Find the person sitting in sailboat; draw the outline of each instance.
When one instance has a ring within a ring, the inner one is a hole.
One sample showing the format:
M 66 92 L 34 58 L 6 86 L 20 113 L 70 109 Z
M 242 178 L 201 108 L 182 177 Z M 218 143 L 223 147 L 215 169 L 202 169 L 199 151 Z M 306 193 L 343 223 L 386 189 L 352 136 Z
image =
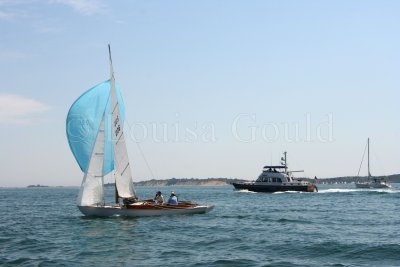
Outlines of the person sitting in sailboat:
M 124 205 L 127 205 L 132 204 L 138 201 L 138 198 L 136 197 L 130 197 L 128 198 L 122 198 L 122 201 Z
M 171 192 L 171 194 L 169 198 L 167 203 L 171 205 L 178 205 L 178 199 L 174 192 Z
M 155 203 L 158 204 L 162 204 L 164 203 L 164 199 L 162 194 L 161 191 L 158 191 L 155 196 L 154 199 Z

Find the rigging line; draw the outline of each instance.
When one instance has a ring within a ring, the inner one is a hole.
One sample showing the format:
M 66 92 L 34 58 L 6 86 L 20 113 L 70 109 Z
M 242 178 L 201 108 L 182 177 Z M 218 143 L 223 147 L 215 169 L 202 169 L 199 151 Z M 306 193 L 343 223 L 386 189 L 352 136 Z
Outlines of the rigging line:
M 386 171 L 384 167 L 385 167 L 380 158 L 379 154 L 376 152 L 378 151 L 373 148 L 375 147 L 370 148 L 370 149 L 372 153 L 371 153 L 374 158 L 374 161 L 372 162 L 377 162 L 379 166 L 378 167 L 380 168 L 377 170 L 383 173 L 383 176 L 387 176 L 387 175 Z M 375 166 L 376 168 L 376 165 Z
M 143 158 L 152 177 L 152 179 L 155 179 L 154 173 L 152 171 L 152 169 L 151 169 L 149 164 L 140 146 L 138 142 L 136 142 L 138 148 L 140 153 Z
M 368 145 L 368 143 L 367 143 L 364 150 L 361 163 L 358 171 L 357 175 L 358 177 L 362 166 L 365 155 L 366 150 Z

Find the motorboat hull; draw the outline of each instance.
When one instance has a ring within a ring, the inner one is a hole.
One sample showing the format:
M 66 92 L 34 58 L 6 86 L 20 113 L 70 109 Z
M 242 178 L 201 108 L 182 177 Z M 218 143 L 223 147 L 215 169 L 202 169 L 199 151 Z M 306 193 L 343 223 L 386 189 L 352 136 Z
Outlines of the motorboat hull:
M 278 184 L 270 185 L 266 184 L 248 183 L 233 183 L 232 185 L 238 190 L 246 190 L 256 192 L 269 192 L 267 193 L 280 192 L 294 191 L 303 192 L 317 192 L 318 190 L 316 186 L 312 184 L 304 185 L 300 184 L 284 184 L 286 185 Z
M 208 205 L 186 204 L 188 203 L 177 205 L 160 205 L 144 202 L 134 203 L 134 204 L 118 206 L 78 206 L 79 210 L 86 216 L 91 216 L 108 217 L 115 216 L 138 217 L 142 217 L 159 216 L 170 215 L 193 214 L 197 214 L 206 213 L 210 211 L 214 208 L 214 205 Z

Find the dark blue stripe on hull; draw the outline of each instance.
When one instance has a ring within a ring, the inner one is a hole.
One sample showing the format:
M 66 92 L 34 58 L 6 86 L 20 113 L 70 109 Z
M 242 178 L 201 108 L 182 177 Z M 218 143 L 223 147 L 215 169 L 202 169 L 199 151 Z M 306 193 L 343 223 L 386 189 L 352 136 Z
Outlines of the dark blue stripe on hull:
M 293 191 L 308 192 L 308 187 L 307 185 L 303 186 L 299 186 L 293 185 L 294 186 L 276 185 L 258 185 L 244 184 L 240 184 L 232 183 L 236 190 L 237 189 L 246 189 L 250 191 L 257 192 L 271 192 L 289 191 Z

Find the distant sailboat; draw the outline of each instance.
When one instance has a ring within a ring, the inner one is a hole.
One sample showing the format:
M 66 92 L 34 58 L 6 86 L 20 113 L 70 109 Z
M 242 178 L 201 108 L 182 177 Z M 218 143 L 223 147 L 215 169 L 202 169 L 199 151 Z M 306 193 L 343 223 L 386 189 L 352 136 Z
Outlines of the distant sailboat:
M 371 176 L 370 169 L 370 141 L 368 137 L 367 142 L 367 148 L 368 154 L 367 152 L 368 170 L 368 180 L 365 182 L 356 182 L 355 184 L 357 188 L 390 188 L 391 186 L 388 182 L 381 178 L 375 178 Z M 365 154 L 365 149 L 364 152 Z M 358 172 L 358 174 L 357 177 L 359 174 Z
M 78 207 L 84 215 L 103 216 L 150 216 L 180 214 L 205 213 L 212 209 L 214 205 L 200 205 L 190 202 L 181 202 L 177 205 L 163 205 L 157 204 L 150 200 L 139 201 L 133 186 L 132 176 L 123 129 L 124 117 L 124 107 L 119 87 L 115 83 L 110 46 L 108 46 L 109 50 L 110 70 L 110 79 L 95 86 L 79 97 L 72 105 L 67 116 L 67 136 L 70 147 L 84 175 L 78 199 Z M 104 176 L 112 174 L 115 178 L 115 205 L 105 204 L 104 191 Z M 118 204 L 121 197 L 123 204 Z

